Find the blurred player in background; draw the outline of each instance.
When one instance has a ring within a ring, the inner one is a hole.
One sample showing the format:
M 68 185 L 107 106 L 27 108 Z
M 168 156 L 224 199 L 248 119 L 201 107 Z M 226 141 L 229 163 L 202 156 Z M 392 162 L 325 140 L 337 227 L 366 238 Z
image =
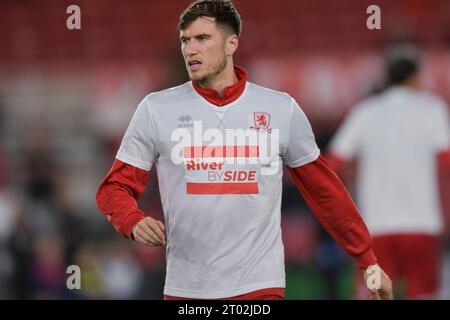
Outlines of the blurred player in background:
M 371 248 L 371 237 L 358 211 L 342 183 L 321 156 L 308 120 L 300 107 L 289 95 L 264 88 L 248 82 L 247 71 L 233 64 L 233 55 L 237 49 L 241 30 L 241 20 L 230 0 L 202 0 L 191 4 L 181 16 L 179 24 L 181 47 L 187 70 L 192 81 L 180 86 L 148 95 L 139 105 L 123 139 L 114 164 L 96 193 L 98 206 L 119 233 L 126 237 L 151 246 L 166 246 L 167 271 L 164 292 L 164 299 L 235 299 L 283 299 L 285 284 L 284 255 L 280 224 L 281 212 L 282 168 L 277 161 L 281 160 L 287 165 L 297 187 L 318 219 L 339 244 L 354 258 L 365 275 L 369 266 L 376 266 L 377 260 Z M 136 202 L 146 188 L 149 172 L 154 165 L 157 166 L 165 223 L 144 215 Z M 254 133 L 260 138 L 268 135 L 277 144 L 270 155 L 262 154 L 261 139 L 256 145 L 246 141 L 242 144 L 228 141 L 212 144 L 205 131 L 196 142 L 195 131 L 199 122 L 203 128 L 216 134 L 232 130 Z M 392 299 L 391 282 L 384 272 L 378 268 L 381 285 L 377 288 L 369 288 L 375 299 Z M 180 149 L 184 161 L 177 163 L 173 158 L 181 153 L 174 151 L 178 146 L 172 137 L 180 133 L 179 129 L 185 129 L 184 134 L 194 131 L 194 139 Z M 244 167 L 238 164 L 238 159 L 248 161 Z M 263 174 L 264 169 L 275 168 L 270 174 Z M 237 161 L 224 164 L 223 157 Z M 214 145 L 205 153 L 204 145 Z M 257 164 L 249 162 L 251 158 L 257 158 Z
M 345 165 L 354 159 L 357 159 L 356 190 L 358 204 L 373 237 L 373 248 L 381 265 L 396 284 L 399 279 L 405 279 L 405 298 L 434 298 L 437 291 L 440 262 L 440 237 L 448 228 L 448 221 L 440 211 L 448 211 L 448 196 L 439 193 L 443 180 L 448 180 L 450 131 L 449 117 L 446 103 L 442 99 L 422 90 L 419 74 L 420 65 L 418 52 L 415 47 L 407 44 L 399 44 L 387 50 L 386 65 L 388 88 L 380 94 L 372 96 L 358 104 L 345 120 L 330 143 L 329 160 L 338 173 L 342 173 Z

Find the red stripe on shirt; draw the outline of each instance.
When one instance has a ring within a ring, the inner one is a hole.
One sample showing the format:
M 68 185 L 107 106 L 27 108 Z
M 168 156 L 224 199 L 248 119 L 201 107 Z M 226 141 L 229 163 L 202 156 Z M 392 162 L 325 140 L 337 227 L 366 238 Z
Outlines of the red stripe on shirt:
M 211 158 L 218 157 L 216 158 L 239 157 L 246 158 L 259 156 L 259 146 L 190 146 L 188 147 L 184 147 L 184 158 Z
M 186 185 L 188 194 L 258 194 L 258 183 L 187 183 Z

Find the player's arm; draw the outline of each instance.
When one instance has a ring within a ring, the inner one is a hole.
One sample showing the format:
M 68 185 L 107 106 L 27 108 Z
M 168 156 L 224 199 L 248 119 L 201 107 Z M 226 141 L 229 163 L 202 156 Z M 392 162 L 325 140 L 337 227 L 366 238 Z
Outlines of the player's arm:
M 366 278 L 373 266 L 377 266 L 377 260 L 371 247 L 372 240 L 368 230 L 364 222 L 355 205 L 342 182 L 322 156 L 320 155 L 318 159 L 305 165 L 288 169 L 294 183 L 304 198 L 311 210 L 323 226 L 348 254 L 354 257 L 358 266 L 363 272 Z M 375 299 L 392 299 L 392 284 L 388 276 L 380 269 L 381 286 L 376 288 L 370 287 L 369 289 Z
M 96 200 L 99 210 L 107 216 L 108 221 L 112 224 L 119 234 L 127 238 L 152 246 L 159 246 L 165 244 L 164 226 L 162 222 L 149 217 L 145 217 L 144 213 L 138 207 L 137 201 L 146 189 L 149 173 L 148 171 L 133 166 L 116 159 L 112 167 L 99 187 L 96 196 Z
M 349 161 L 345 160 L 344 158 L 340 156 L 336 153 L 332 151 L 328 150 L 325 155 L 324 155 L 327 162 L 335 172 L 336 174 L 342 178 L 344 170 L 347 165 Z
M 144 213 L 138 208 L 137 201 L 146 188 L 150 170 L 158 157 L 158 153 L 155 138 L 156 134 L 155 123 L 151 114 L 150 94 L 139 104 L 127 129 L 123 138 L 114 163 L 110 171 L 98 189 L 96 200 L 100 211 L 104 213 L 119 233 L 123 236 L 151 246 L 165 245 L 164 226 L 161 222 L 149 217 L 145 217 Z
M 351 255 L 355 258 L 359 267 L 367 274 L 371 270 L 365 270 L 372 266 L 376 266 L 377 260 L 371 248 L 371 237 L 366 226 L 342 182 L 320 154 L 311 126 L 306 116 L 296 102 L 292 99 L 291 110 L 288 127 L 288 140 L 282 155 L 291 175 L 295 185 L 303 196 L 308 205 L 320 222 L 337 242 Z M 370 289 L 375 298 L 392 298 L 392 283 L 385 274 L 380 272 L 381 280 L 381 289 Z M 358 144 L 356 141 L 350 149 L 346 142 L 343 154 L 348 158 L 354 153 Z M 360 125 L 360 121 L 353 116 L 351 122 Z M 346 128 L 347 132 L 356 130 Z

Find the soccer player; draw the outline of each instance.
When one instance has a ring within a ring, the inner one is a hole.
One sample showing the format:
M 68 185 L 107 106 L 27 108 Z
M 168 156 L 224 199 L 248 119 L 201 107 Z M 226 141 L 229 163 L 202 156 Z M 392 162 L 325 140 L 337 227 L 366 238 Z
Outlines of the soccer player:
M 372 96 L 358 104 L 346 119 L 330 143 L 329 160 L 339 174 L 343 168 L 351 159 L 357 159 L 358 165 L 356 190 L 358 203 L 373 238 L 373 248 L 380 264 L 396 284 L 398 279 L 404 278 L 406 286 L 405 298 L 434 298 L 436 293 L 438 284 L 440 245 L 439 241 L 444 225 L 444 221 L 439 201 L 439 178 L 449 177 L 441 169 L 450 168 L 450 127 L 447 105 L 442 99 L 421 90 L 419 74 L 419 58 L 417 50 L 410 45 L 403 44 L 392 47 L 387 51 L 386 64 L 388 88 L 380 94 Z
M 281 215 L 282 161 L 287 165 L 296 185 L 319 220 L 342 247 L 354 258 L 364 274 L 370 278 L 369 270 L 377 268 L 377 260 L 371 247 L 371 237 L 358 211 L 340 180 L 321 156 L 308 120 L 296 101 L 287 94 L 270 90 L 249 82 L 246 70 L 233 64 L 233 55 L 238 47 L 241 24 L 239 15 L 232 3 L 225 0 L 201 0 L 193 3 L 182 13 L 179 23 L 181 49 L 191 81 L 174 88 L 149 94 L 139 105 L 124 136 L 113 166 L 100 186 L 96 197 L 98 206 L 121 235 L 151 246 L 166 246 L 167 269 L 163 299 L 283 299 L 285 284 L 284 255 L 280 224 Z M 149 173 L 153 166 L 157 167 L 165 223 L 147 216 L 139 209 L 136 201 L 145 190 Z M 375 299 L 392 299 L 391 281 L 381 269 L 376 269 L 380 286 L 368 286 Z

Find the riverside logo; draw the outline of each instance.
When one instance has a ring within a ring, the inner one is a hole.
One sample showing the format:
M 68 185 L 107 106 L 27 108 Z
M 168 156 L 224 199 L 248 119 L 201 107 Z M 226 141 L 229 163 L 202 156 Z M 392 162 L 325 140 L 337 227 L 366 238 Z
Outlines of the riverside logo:
M 261 131 L 234 129 L 226 129 L 224 134 L 221 130 L 214 128 L 203 130 L 201 121 L 194 121 L 192 129 L 181 128 L 174 130 L 170 139 L 176 143 L 171 152 L 171 161 L 177 165 L 183 165 L 185 173 L 186 189 L 188 194 L 259 194 L 259 183 L 261 176 L 276 174 L 280 168 L 279 145 L 279 129 Z
M 184 148 L 186 186 L 188 194 L 254 194 L 258 193 L 258 187 L 259 167 L 256 160 L 259 155 L 259 146 L 194 146 Z

